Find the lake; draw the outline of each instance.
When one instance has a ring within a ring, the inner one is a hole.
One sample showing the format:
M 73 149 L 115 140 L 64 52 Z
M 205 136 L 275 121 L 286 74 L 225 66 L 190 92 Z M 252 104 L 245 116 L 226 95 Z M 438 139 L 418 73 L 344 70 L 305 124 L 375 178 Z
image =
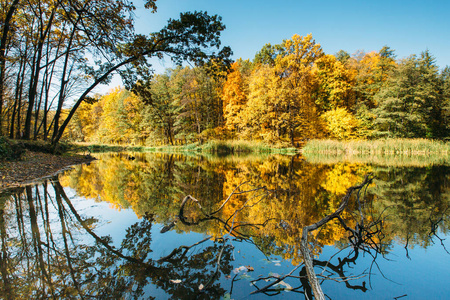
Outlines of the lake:
M 149 153 L 106 153 L 94 155 L 99 159 L 88 165 L 77 166 L 59 175 L 31 185 L 2 192 L 0 200 L 1 270 L 0 297 L 7 299 L 261 299 L 310 299 L 318 287 L 328 299 L 442 299 L 450 297 L 450 244 L 449 240 L 450 168 L 447 163 L 411 158 L 345 159 L 273 155 L 222 156 Z M 305 233 L 304 229 L 331 216 L 336 216 L 316 229 Z M 349 188 L 360 185 L 366 179 L 370 181 L 347 194 Z M 315 267 L 308 270 L 309 261 Z

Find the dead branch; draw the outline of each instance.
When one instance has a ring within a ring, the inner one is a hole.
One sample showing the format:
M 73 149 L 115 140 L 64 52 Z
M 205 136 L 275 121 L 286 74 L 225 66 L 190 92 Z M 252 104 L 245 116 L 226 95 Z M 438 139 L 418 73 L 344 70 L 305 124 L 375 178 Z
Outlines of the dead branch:
M 315 230 L 319 228 L 331 220 L 339 216 L 344 210 L 347 206 L 350 198 L 354 191 L 358 191 L 358 196 L 360 190 L 365 186 L 372 182 L 373 178 L 367 175 L 364 180 L 360 185 L 354 186 L 349 188 L 340 205 L 336 211 L 328 215 L 319 221 L 311 225 L 307 226 L 303 228 L 301 241 L 300 250 L 303 256 L 309 282 L 313 290 L 315 298 L 321 300 L 326 298 L 323 292 L 314 270 L 313 262 L 310 251 L 308 248 L 308 233 Z
M 207 236 L 207 237 L 200 241 L 191 245 L 192 246 L 184 246 L 184 245 L 174 249 L 170 254 L 157 260 L 157 262 L 168 261 L 172 259 L 172 257 L 173 257 L 180 252 L 183 251 L 182 255 L 178 258 L 178 260 L 184 257 L 189 250 L 193 247 L 199 245 L 212 238 L 212 236 Z
M 306 274 L 310 285 L 314 294 L 315 299 L 325 299 L 325 296 L 315 273 L 313 261 L 310 250 L 308 248 L 308 233 L 316 230 L 333 219 L 338 218 L 342 225 L 356 236 L 360 236 L 358 228 L 354 230 L 346 226 L 340 215 L 347 206 L 352 194 L 357 190 L 357 199 L 361 216 L 362 223 L 364 219 L 361 208 L 361 203 L 359 199 L 361 190 L 372 182 L 373 178 L 370 174 L 365 177 L 364 181 L 360 184 L 349 188 L 337 210 L 315 223 L 303 228 L 300 246 L 300 250 L 302 254 L 305 266 Z M 288 274 L 266 286 L 253 292 L 252 294 L 260 293 L 266 291 L 267 289 L 288 277 L 302 265 L 298 265 Z M 347 282 L 351 278 L 341 276 L 340 281 Z M 330 278 L 327 275 L 325 279 L 340 280 L 335 278 Z M 357 256 L 357 253 L 355 253 L 355 260 Z M 359 227 L 364 228 L 363 224 Z M 325 265 L 330 264 L 327 261 Z M 365 289 L 364 285 L 361 289 Z M 307 296 L 306 291 L 304 296 Z
M 250 293 L 251 294 L 261 293 L 265 291 L 271 287 L 282 281 L 288 277 L 290 277 L 294 271 L 296 271 L 299 267 L 303 265 L 304 264 L 298 264 L 292 271 L 287 274 L 283 276 L 278 278 L 273 282 L 268 285 L 267 285 L 261 289 L 259 289 Z M 256 281 L 251 281 L 254 282 Z

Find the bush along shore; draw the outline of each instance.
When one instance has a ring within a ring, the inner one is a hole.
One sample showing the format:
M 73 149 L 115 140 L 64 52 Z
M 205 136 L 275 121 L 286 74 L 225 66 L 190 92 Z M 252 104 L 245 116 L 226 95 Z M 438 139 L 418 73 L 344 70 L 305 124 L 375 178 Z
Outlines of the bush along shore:
M 195 143 L 184 145 L 174 145 L 176 146 L 167 145 L 154 147 L 136 146 L 113 145 L 93 144 L 85 144 L 81 143 L 77 144 L 80 151 L 89 153 L 110 152 L 132 151 L 133 152 L 202 152 L 218 154 L 228 154 L 251 153 L 263 153 L 286 154 L 297 154 L 300 150 L 294 147 L 289 147 L 285 145 L 268 145 L 264 143 L 258 142 L 243 141 L 241 140 L 237 141 L 231 140 L 224 141 L 220 140 L 213 140 L 203 143 Z

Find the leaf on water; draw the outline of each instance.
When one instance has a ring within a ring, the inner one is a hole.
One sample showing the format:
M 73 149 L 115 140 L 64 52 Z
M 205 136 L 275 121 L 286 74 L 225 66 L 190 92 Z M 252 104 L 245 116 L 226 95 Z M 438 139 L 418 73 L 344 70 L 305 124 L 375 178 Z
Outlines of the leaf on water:
M 279 263 L 275 263 L 274 266 L 281 266 L 281 264 Z
M 283 281 L 278 282 L 280 283 L 275 284 L 275 286 L 284 286 L 284 288 L 281 288 L 287 291 L 289 291 L 293 289 L 292 286 L 287 283 Z
M 172 283 L 173 283 L 177 284 L 183 282 L 181 280 L 177 279 L 173 280 L 172 278 L 170 281 Z
M 204 285 L 202 284 L 200 284 L 198 288 L 200 291 L 204 289 Z
M 235 274 L 237 274 L 241 272 L 241 271 L 246 272 L 248 271 L 247 267 L 243 266 L 241 266 L 239 267 L 234 269 L 233 272 Z
M 226 293 L 223 297 L 223 300 L 230 300 L 231 298 L 231 294 L 230 293 Z
M 225 278 L 227 279 L 231 279 L 231 275 L 226 275 Z
M 254 271 L 254 268 L 250 266 L 246 266 L 248 272 L 250 272 Z
M 252 277 L 245 273 L 245 274 L 240 275 L 239 277 L 240 279 L 251 280 L 252 278 Z

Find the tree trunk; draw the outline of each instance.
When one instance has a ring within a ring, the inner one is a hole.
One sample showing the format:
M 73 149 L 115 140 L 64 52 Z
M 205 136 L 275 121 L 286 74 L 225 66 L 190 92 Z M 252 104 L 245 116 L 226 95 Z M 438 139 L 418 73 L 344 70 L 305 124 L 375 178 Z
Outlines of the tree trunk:
M 27 113 L 25 121 L 24 135 L 23 139 L 30 139 L 31 133 L 31 122 L 34 104 L 35 104 L 35 100 L 37 93 L 37 87 L 39 80 L 39 76 L 41 68 L 40 65 L 42 57 L 43 48 L 44 42 L 51 28 L 54 16 L 56 11 L 56 6 L 52 11 L 52 12 L 49 18 L 48 23 L 44 31 L 42 33 L 42 27 L 40 37 L 36 51 L 37 51 L 36 56 L 33 67 L 33 72 L 31 78 L 29 91 L 28 98 L 28 106 Z
M 2 135 L 2 117 L 3 111 L 2 111 L 4 99 L 3 97 L 4 91 L 5 67 L 6 69 L 6 46 L 9 36 L 10 23 L 20 0 L 14 0 L 7 13 L 5 19 L 3 23 L 4 24 L 2 32 L 2 37 L 0 41 L 0 135 Z
M 72 44 L 77 28 L 78 22 L 82 19 L 80 14 L 73 26 L 71 34 L 68 43 L 64 62 L 63 71 L 61 77 L 61 84 L 59 94 L 58 104 L 56 112 L 53 126 L 54 128 L 53 133 L 52 140 L 55 139 L 58 133 L 59 125 L 59 121 L 62 109 L 66 94 L 66 86 L 68 82 L 66 79 L 67 68 L 69 63 L 70 51 Z

